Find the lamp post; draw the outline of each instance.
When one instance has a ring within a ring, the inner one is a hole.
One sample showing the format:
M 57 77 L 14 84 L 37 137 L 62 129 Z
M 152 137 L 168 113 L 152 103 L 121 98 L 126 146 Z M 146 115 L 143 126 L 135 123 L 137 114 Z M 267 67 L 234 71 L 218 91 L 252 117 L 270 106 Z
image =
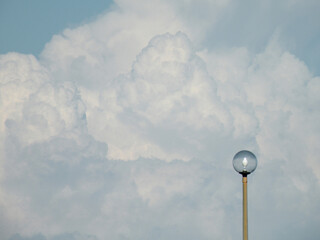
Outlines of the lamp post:
M 247 203 L 247 176 L 255 170 L 257 166 L 257 159 L 255 155 L 251 152 L 246 150 L 242 150 L 235 155 L 233 159 L 233 166 L 236 171 L 242 175 L 243 189 L 243 240 L 248 240 L 248 222 Z

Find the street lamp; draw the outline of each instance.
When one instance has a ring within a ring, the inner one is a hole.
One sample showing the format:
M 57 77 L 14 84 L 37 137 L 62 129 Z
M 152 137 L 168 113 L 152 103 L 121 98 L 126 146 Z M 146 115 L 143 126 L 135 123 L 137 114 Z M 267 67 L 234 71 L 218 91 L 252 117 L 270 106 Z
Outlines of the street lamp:
M 247 175 L 251 173 L 256 169 L 257 165 L 257 159 L 255 155 L 251 152 L 246 150 L 242 150 L 235 155 L 233 159 L 233 166 L 236 171 L 241 174 L 243 178 L 242 183 L 243 181 L 243 240 L 248 240 L 248 224 L 247 203 Z

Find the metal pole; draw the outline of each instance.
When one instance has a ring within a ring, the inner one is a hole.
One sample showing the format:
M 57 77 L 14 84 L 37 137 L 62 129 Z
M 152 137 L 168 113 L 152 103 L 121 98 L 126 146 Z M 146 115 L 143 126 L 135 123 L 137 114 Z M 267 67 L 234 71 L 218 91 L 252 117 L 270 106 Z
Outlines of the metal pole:
M 245 175 L 243 175 L 243 208 L 243 240 L 248 240 L 248 221 L 247 204 L 247 176 Z

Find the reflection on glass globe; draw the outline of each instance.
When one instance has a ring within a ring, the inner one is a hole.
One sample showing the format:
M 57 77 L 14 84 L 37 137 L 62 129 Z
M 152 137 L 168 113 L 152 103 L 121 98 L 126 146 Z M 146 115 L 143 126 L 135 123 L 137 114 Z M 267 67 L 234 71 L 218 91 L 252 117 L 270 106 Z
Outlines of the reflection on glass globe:
M 242 150 L 235 155 L 233 159 L 233 166 L 235 170 L 241 174 L 246 175 L 251 173 L 256 169 L 257 165 L 257 159 L 255 155 L 251 152 L 246 150 Z

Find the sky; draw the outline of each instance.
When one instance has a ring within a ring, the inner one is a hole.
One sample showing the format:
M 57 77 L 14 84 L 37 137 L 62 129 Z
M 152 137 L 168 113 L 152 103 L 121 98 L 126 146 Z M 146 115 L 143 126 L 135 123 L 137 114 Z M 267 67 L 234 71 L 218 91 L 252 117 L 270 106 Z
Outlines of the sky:
M 49 42 L 52 36 L 61 32 L 68 27 L 74 27 L 94 19 L 96 17 L 108 9 L 113 2 L 110 0 L 93 0 L 90 4 L 85 0 L 67 0 L 69 1 L 59 0 L 52 1 L 46 0 L 0 0 L 0 32 L 1 36 L 0 41 L 0 53 L 5 54 L 8 52 L 17 52 L 27 54 L 39 55 L 47 42 Z
M 319 63 L 320 31 L 319 1 L 283 0 L 279 1 L 191 0 L 170 1 L 166 0 L 62 1 L 0 1 L 0 238 L 6 240 L 115 240 L 240 239 L 242 235 L 242 178 L 232 168 L 232 158 L 239 150 L 246 149 L 257 155 L 258 165 L 256 171 L 248 176 L 249 222 L 249 238 L 263 240 L 304 239 L 317 240 L 320 235 L 320 161 L 318 152 L 320 144 L 320 67 Z

